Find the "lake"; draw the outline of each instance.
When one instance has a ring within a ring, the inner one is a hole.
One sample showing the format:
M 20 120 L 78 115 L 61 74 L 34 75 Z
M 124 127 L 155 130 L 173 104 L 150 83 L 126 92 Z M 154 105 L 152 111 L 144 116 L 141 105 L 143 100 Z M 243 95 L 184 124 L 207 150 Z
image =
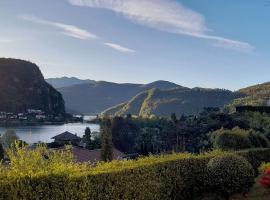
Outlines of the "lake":
M 15 130 L 20 139 L 25 141 L 30 144 L 33 143 L 40 141 L 48 143 L 53 141 L 51 138 L 57 135 L 66 131 L 76 134 L 81 137 L 84 135 L 85 127 L 89 127 L 93 133 L 93 131 L 99 132 L 100 128 L 101 127 L 97 124 L 77 123 L 68 123 L 70 124 L 56 125 L 51 125 L 31 126 L 21 126 L 8 128 L 9 129 L 11 129 Z M 3 134 L 6 130 L 7 128 L 3 127 L 0 127 L 0 133 Z

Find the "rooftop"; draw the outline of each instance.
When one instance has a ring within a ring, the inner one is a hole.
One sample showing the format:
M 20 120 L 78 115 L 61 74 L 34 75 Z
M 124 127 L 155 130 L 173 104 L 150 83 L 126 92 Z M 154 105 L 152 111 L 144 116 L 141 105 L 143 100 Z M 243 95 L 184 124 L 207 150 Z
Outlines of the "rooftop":
M 76 135 L 71 133 L 67 131 L 65 132 L 60 134 L 53 137 L 52 139 L 64 141 L 80 140 L 82 139 Z
M 87 162 L 95 163 L 101 161 L 102 161 L 101 156 L 101 149 L 89 150 L 81 147 L 73 146 L 72 147 L 72 152 L 74 157 L 76 161 L 80 163 Z M 117 160 L 125 158 L 126 155 L 123 153 L 114 148 L 113 149 L 113 160 Z M 61 148 L 57 150 L 63 150 L 63 148 Z

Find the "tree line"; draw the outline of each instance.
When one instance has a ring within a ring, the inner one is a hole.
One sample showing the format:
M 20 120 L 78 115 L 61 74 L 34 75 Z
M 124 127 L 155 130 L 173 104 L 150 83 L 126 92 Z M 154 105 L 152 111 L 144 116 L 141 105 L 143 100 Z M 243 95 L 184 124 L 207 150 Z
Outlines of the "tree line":
M 132 117 L 130 114 L 125 117 L 118 116 L 111 118 L 103 118 L 101 124 L 101 145 L 105 152 L 108 147 L 104 148 L 107 144 L 127 154 L 137 153 L 141 155 L 158 154 L 173 152 L 188 152 L 197 153 L 210 150 L 216 148 L 222 149 L 223 147 L 216 142 L 216 140 L 221 140 L 226 143 L 230 144 L 230 140 L 237 140 L 234 147 L 227 147 L 233 149 L 240 149 L 256 147 L 268 147 L 270 136 L 270 115 L 255 112 L 237 113 L 230 114 L 224 112 L 217 108 L 206 108 L 203 112 L 198 115 L 187 116 L 183 115 L 178 117 L 173 113 L 170 118 L 162 118 L 158 117 L 148 118 Z M 241 144 L 248 140 L 248 145 Z M 258 141 L 257 144 L 253 144 L 254 141 Z

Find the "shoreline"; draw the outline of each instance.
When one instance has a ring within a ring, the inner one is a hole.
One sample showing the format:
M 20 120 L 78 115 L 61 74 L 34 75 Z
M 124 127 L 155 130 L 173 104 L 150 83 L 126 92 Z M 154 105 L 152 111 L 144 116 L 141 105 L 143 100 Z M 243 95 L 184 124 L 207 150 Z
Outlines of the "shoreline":
M 68 121 L 66 122 L 41 122 L 43 123 L 37 122 L 32 122 L 16 123 L 18 122 L 6 123 L 0 122 L 0 128 L 16 127 L 29 126 L 38 126 L 53 125 L 57 125 L 74 124 L 86 124 L 93 125 L 98 124 L 100 123 L 88 122 L 80 122 L 76 121 L 72 122 L 73 121 Z
M 35 126 L 50 125 L 63 125 L 67 123 L 73 123 L 71 122 L 17 122 L 13 121 L 15 122 L 0 122 L 0 127 L 6 128 L 11 127 L 29 126 Z M 76 123 L 75 121 L 74 123 Z

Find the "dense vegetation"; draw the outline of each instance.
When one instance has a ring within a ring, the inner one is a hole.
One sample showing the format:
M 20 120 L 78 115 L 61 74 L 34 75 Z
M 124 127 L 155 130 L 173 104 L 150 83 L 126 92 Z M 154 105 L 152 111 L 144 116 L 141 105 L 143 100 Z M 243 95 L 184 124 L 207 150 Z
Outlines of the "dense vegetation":
M 270 115 L 258 113 L 241 113 L 227 114 L 217 109 L 212 109 L 208 108 L 197 116 L 181 116 L 178 119 L 174 113 L 170 118 L 160 118 L 156 117 L 152 118 L 135 118 L 128 115 L 125 117 L 116 117 L 110 118 L 111 122 L 111 130 L 113 143 L 116 148 L 125 153 L 138 153 L 144 155 L 153 154 L 157 154 L 165 152 L 181 152 L 185 151 L 192 152 L 200 152 L 214 148 L 229 149 L 235 150 L 252 148 L 265 147 L 269 147 L 270 131 Z M 226 141 L 222 139 L 227 138 Z
M 171 113 L 174 112 L 178 115 L 183 115 L 181 114 L 190 115 L 198 114 L 206 107 L 222 107 L 229 103 L 233 100 L 243 96 L 241 93 L 235 93 L 227 90 L 215 89 L 210 89 L 196 88 L 192 89 L 179 87 L 174 89 L 164 90 L 154 89 L 143 92 L 137 95 L 129 101 L 124 105 L 122 104 L 119 106 L 108 109 L 101 114 L 106 115 L 118 115 L 123 116 L 129 114 L 140 116 L 148 117 L 152 115 L 159 116 L 170 116 Z
M 69 150 L 59 151 L 49 151 L 44 147 L 40 147 L 35 150 L 30 150 L 18 147 L 7 152 L 11 160 L 11 164 L 8 168 L 0 164 L 0 199 L 48 199 L 52 200 L 73 199 L 96 199 L 105 200 L 109 199 L 113 200 L 124 199 L 147 199 L 151 200 L 170 199 L 193 199 L 206 193 L 212 193 L 217 191 L 222 191 L 227 195 L 236 192 L 245 192 L 252 185 L 253 175 L 252 170 L 243 158 L 237 157 L 237 169 L 231 168 L 236 162 L 224 166 L 220 173 L 229 177 L 236 176 L 217 185 L 209 184 L 214 175 L 212 169 L 219 166 L 220 159 L 216 162 L 213 158 L 232 156 L 234 154 L 217 151 L 210 153 L 198 155 L 186 154 L 175 154 L 159 156 L 158 157 L 152 156 L 145 158 L 141 158 L 136 161 L 115 161 L 108 163 L 100 163 L 98 166 L 92 167 L 86 164 L 78 164 L 74 163 Z M 250 160 L 258 162 L 269 161 L 270 153 L 268 149 L 256 150 L 241 152 L 236 153 Z M 245 167 L 239 173 L 239 166 Z M 233 190 L 231 186 L 235 186 Z
M 241 89 L 237 92 L 239 92 L 246 95 L 246 96 L 235 100 L 226 107 L 231 111 L 233 111 L 235 106 L 243 106 L 247 105 L 254 106 L 264 106 L 266 105 L 268 100 L 269 100 L 270 94 L 270 83 L 268 82 L 266 83 L 265 83 L 249 87 Z
M 247 130 L 241 129 L 238 127 L 236 127 L 231 130 L 222 128 L 210 134 L 212 144 L 215 149 L 230 150 L 236 150 L 254 148 L 266 148 L 270 147 L 270 145 L 269 141 L 263 134 L 256 132 L 253 130 Z
M 24 112 L 28 109 L 38 109 L 42 110 L 48 114 L 53 115 L 63 115 L 65 111 L 64 101 L 61 94 L 45 81 L 38 67 L 34 64 L 26 61 L 14 59 L 9 59 L 1 58 L 0 61 L 0 111 L 11 112 Z

